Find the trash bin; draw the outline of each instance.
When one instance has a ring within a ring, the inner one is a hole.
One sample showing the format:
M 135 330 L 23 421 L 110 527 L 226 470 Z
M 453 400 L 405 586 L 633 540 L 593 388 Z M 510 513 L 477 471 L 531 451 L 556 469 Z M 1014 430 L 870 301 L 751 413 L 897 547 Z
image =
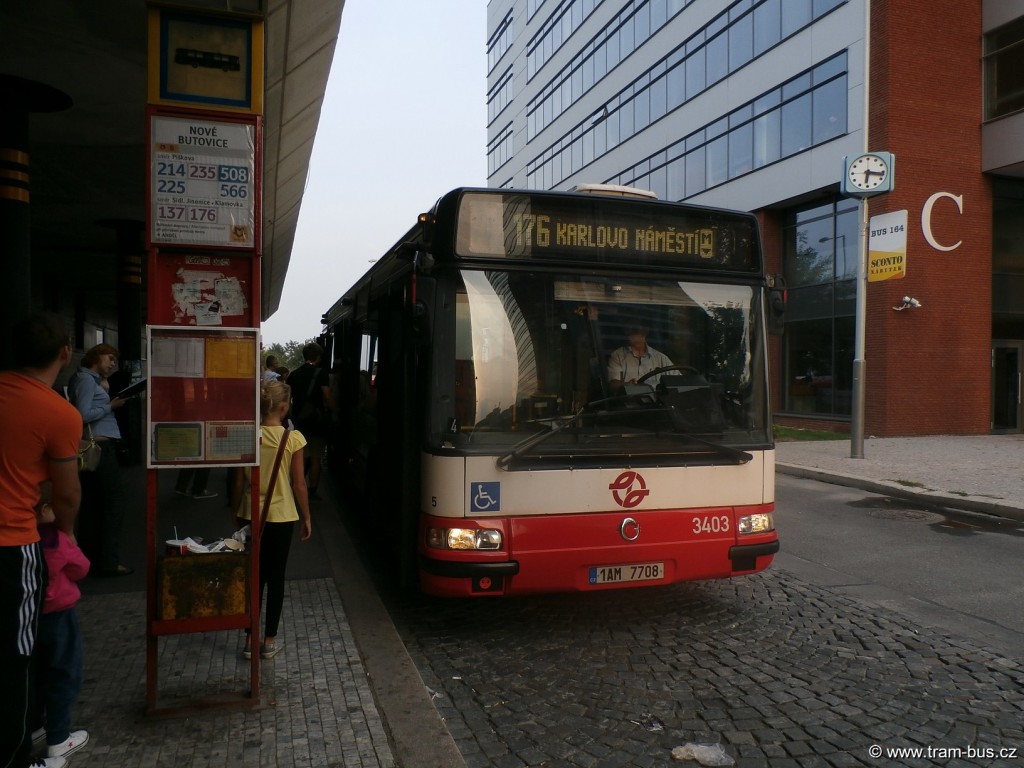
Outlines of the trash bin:
M 250 556 L 243 553 L 210 553 L 163 556 L 157 559 L 157 619 L 166 620 L 242 615 L 247 612 L 249 601 L 249 578 Z

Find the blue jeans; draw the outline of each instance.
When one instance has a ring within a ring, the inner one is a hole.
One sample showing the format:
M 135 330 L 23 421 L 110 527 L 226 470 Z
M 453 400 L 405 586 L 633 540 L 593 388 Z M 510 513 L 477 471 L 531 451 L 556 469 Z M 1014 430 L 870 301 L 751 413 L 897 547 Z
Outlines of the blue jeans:
M 35 658 L 36 682 L 36 715 L 30 719 L 34 729 L 45 723 L 48 745 L 61 744 L 69 737 L 71 729 L 71 711 L 79 696 L 83 678 L 83 648 L 77 613 L 73 607 L 66 610 L 41 615 Z

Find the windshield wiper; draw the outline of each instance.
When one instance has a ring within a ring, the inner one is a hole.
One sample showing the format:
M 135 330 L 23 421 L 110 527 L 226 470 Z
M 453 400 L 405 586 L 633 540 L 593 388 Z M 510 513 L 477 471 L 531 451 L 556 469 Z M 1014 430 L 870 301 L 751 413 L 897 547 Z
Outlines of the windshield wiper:
M 577 422 L 582 415 L 593 414 L 605 415 L 609 414 L 621 415 L 621 412 L 603 410 L 597 407 L 606 404 L 624 402 L 631 400 L 641 400 L 646 397 L 651 397 L 651 401 L 657 408 L 645 409 L 644 413 L 649 413 L 663 411 L 668 413 L 671 409 L 663 407 L 652 390 L 648 392 L 639 392 L 605 398 L 587 403 L 574 414 L 548 431 L 536 434 L 516 444 L 510 452 L 498 458 L 496 464 L 499 469 L 504 469 L 515 459 L 520 457 L 535 446 L 545 441 L 557 433 Z
M 664 407 L 653 392 L 643 392 L 614 396 L 594 401 L 585 405 L 572 415 L 546 432 L 541 432 L 531 436 L 516 444 L 510 452 L 498 458 L 495 463 L 499 469 L 505 469 L 513 461 L 559 432 L 575 424 L 583 415 L 622 415 L 622 411 L 601 409 L 599 406 L 633 400 L 640 400 L 651 395 L 653 408 L 645 409 L 643 413 L 673 412 L 672 407 Z M 690 433 L 678 431 L 660 433 L 665 436 L 688 440 L 711 449 L 719 455 L 732 460 L 737 464 L 746 464 L 754 459 L 750 453 L 702 438 Z
M 689 433 L 677 431 L 676 432 L 666 433 L 670 436 L 689 440 L 712 449 L 720 455 L 733 459 L 738 464 L 745 464 L 753 460 L 752 454 L 735 448 L 703 439 Z
M 574 423 L 589 409 L 586 405 L 577 412 L 546 432 L 540 432 L 516 444 L 510 452 L 498 458 L 495 465 L 500 469 L 504 469 L 514 460 L 536 445 L 540 443 Z

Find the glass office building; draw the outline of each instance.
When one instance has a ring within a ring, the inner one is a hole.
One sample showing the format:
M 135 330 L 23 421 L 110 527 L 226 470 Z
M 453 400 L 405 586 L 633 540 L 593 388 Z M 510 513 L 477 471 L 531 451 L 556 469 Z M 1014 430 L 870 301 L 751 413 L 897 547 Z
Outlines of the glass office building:
M 1024 3 L 884 0 L 492 0 L 488 5 L 488 170 L 490 186 L 562 189 L 593 182 L 635 185 L 668 199 L 753 211 L 759 216 L 772 271 L 786 279 L 788 298 L 785 332 L 773 339 L 773 402 L 778 422 L 846 432 L 850 426 L 857 317 L 857 266 L 868 248 L 861 219 L 906 211 L 905 273 L 865 284 L 865 423 L 866 435 L 963 434 L 1022 431 L 1019 385 L 1024 359 L 1024 232 L 1017 211 L 1024 202 L 1024 144 L 1016 140 L 1023 126 Z M 843 194 L 844 159 L 870 151 L 890 151 L 896 159 L 893 191 L 861 201 Z

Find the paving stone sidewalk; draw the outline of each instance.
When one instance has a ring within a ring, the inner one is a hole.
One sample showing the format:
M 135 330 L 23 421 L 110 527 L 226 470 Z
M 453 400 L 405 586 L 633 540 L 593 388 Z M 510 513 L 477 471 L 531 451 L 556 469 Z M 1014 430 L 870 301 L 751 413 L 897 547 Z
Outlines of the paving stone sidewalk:
M 353 768 L 392 768 L 396 766 L 384 725 L 332 579 L 288 580 L 280 638 L 286 643 L 278 657 L 262 662 L 261 681 L 266 703 L 256 709 L 205 710 L 186 717 L 147 717 L 144 713 L 146 685 L 145 646 L 146 594 L 138 592 L 86 595 L 77 606 L 85 642 L 85 681 L 72 727 L 90 730 L 90 744 L 68 760 L 71 768 L 151 768 L 157 766 L 203 768 L 322 766 Z M 246 690 L 248 683 L 248 662 L 240 657 L 241 632 L 230 630 L 160 638 L 161 701 Z

